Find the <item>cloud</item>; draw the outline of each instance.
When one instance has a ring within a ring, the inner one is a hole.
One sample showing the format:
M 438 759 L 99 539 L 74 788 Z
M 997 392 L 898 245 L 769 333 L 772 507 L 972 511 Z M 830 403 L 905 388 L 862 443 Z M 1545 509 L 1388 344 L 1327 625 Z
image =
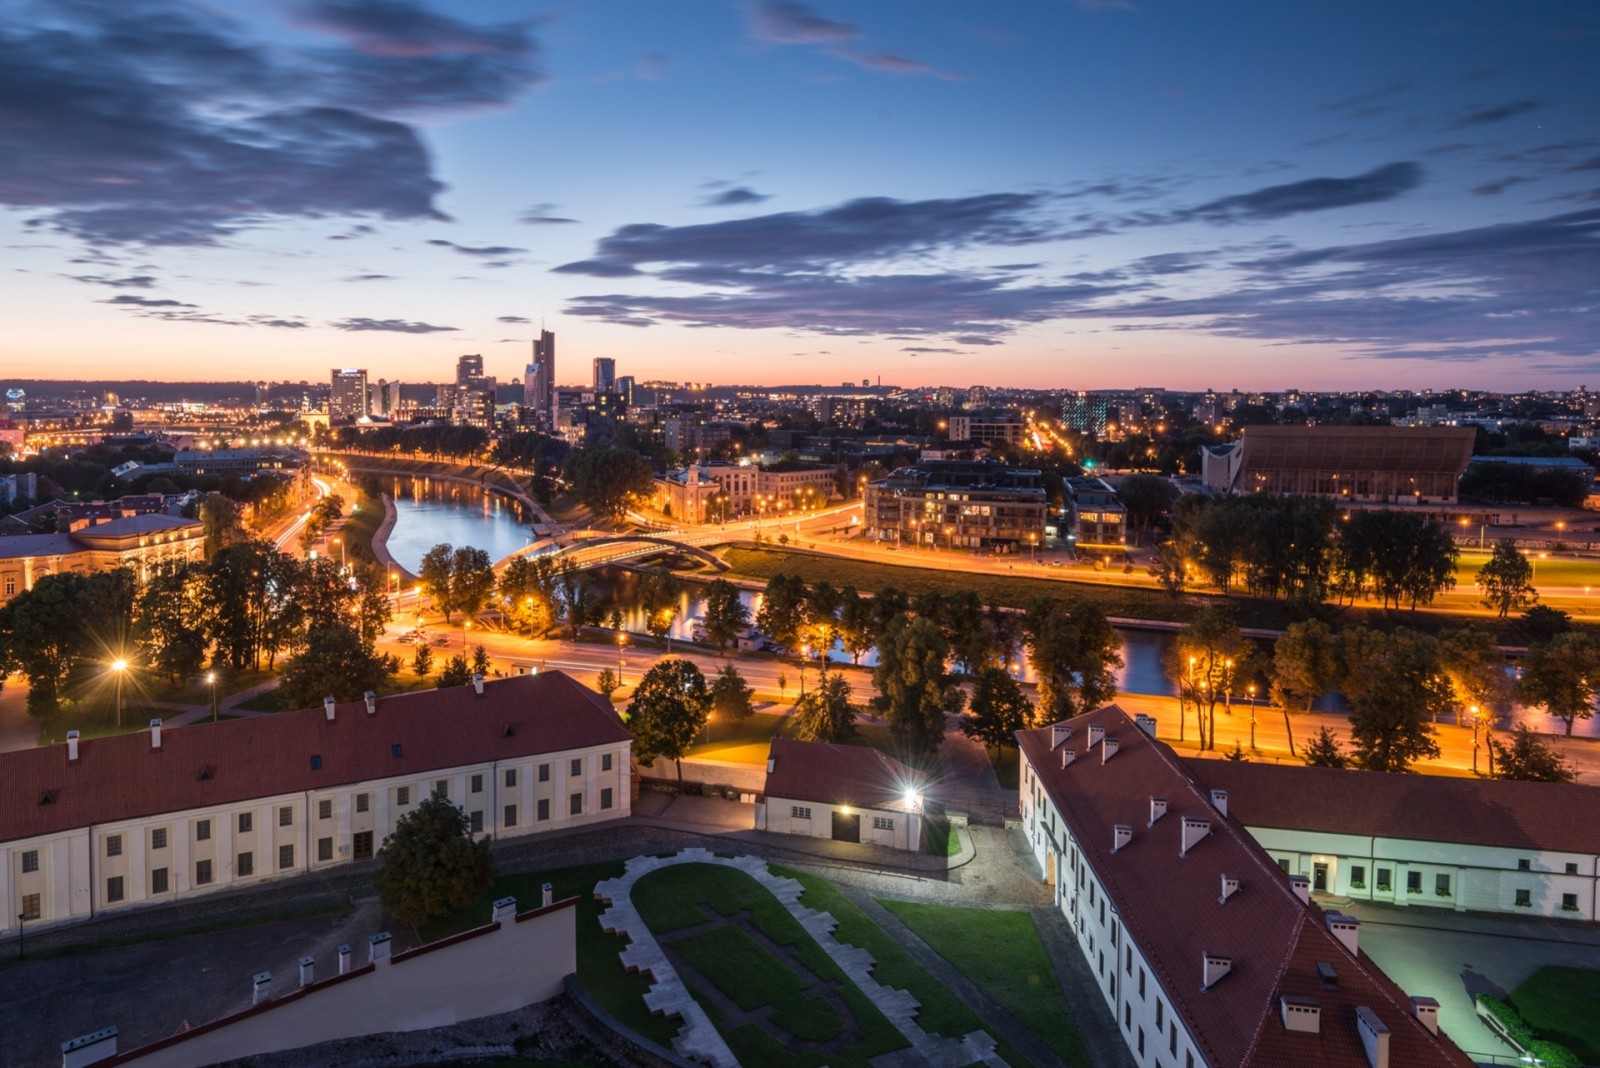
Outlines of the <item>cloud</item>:
M 1374 117 L 1392 110 L 1391 100 L 1411 88 L 1411 83 L 1405 79 L 1396 78 L 1373 90 L 1333 101 L 1321 106 L 1320 110 L 1337 114 L 1350 119 L 1360 119 Z
M 250 324 L 272 328 L 287 329 L 304 329 L 311 325 L 303 320 L 282 318 L 275 318 L 267 316 L 249 316 Z
M 360 274 L 346 277 L 340 280 L 348 282 L 356 282 L 386 280 L 391 280 L 394 276 L 386 274 L 376 273 L 369 273 L 367 274 Z
M 910 346 L 902 347 L 899 351 L 917 354 L 961 354 L 963 350 L 955 348 L 924 346 Z
M 746 5 L 747 31 L 750 37 L 759 41 L 776 44 L 836 44 L 853 40 L 860 36 L 859 27 L 853 24 L 827 19 L 808 6 L 784 0 L 759 0 Z
M 244 229 L 284 220 L 358 216 L 403 220 L 444 218 L 432 202 L 441 189 L 428 151 L 403 116 L 506 105 L 540 79 L 537 45 L 526 22 L 475 27 L 402 0 L 354 0 L 307 4 L 295 9 L 302 25 L 337 39 L 336 45 L 288 41 L 265 45 L 218 8 L 160 0 L 62 4 L 40 0 L 20 0 L 0 27 L 0 98 L 8 102 L 7 121 L 0 122 L 0 204 L 31 213 L 31 226 L 56 228 L 98 244 L 207 245 Z
M 1351 178 L 1315 178 L 1261 189 L 1248 193 L 1226 197 L 1175 213 L 1176 220 L 1195 219 L 1213 222 L 1233 222 L 1276 219 L 1291 215 L 1390 200 L 1415 188 L 1422 182 L 1422 168 L 1414 162 L 1395 162 Z
M 1493 124 L 1531 111 L 1542 105 L 1540 100 L 1525 99 L 1505 104 L 1476 110 L 1468 113 L 1448 124 L 1447 129 L 1459 129 L 1476 126 Z
M 530 322 L 529 318 L 518 316 L 508 315 L 499 317 L 497 321 L 503 323 L 526 324 Z
M 347 318 L 342 320 L 333 321 L 329 324 L 338 330 L 354 332 L 391 332 L 413 334 L 424 334 L 438 332 L 455 332 L 457 328 L 426 323 L 392 319 Z
M 1510 176 L 1504 178 L 1484 183 L 1471 189 L 1471 193 L 1476 196 L 1490 196 L 1497 195 L 1514 186 L 1527 183 L 1530 179 L 1517 176 Z
M 844 49 L 830 50 L 829 54 L 854 63 L 868 70 L 899 75 L 925 75 L 949 81 L 966 81 L 968 76 L 958 72 L 944 70 L 924 62 L 893 53 L 883 52 L 859 53 Z
M 465 255 L 477 257 L 502 257 L 513 254 L 526 253 L 528 249 L 505 246 L 485 246 L 479 247 L 465 246 L 443 239 L 430 239 L 426 243 L 433 246 L 448 248 Z
M 532 206 L 524 211 L 519 217 L 520 222 L 532 225 L 556 225 L 577 223 L 576 219 L 554 215 L 557 205 L 548 203 L 540 203 Z
M 952 339 L 957 343 L 968 346 L 993 346 L 1005 344 L 1004 342 L 993 337 L 982 335 L 957 335 Z
M 97 303 L 145 308 L 197 308 L 197 305 L 186 303 L 171 299 L 164 299 L 150 298 L 134 295 L 120 295 Z
M 83 283 L 99 285 L 117 288 L 152 288 L 156 283 L 156 278 L 148 275 L 140 275 L 121 278 L 113 278 L 102 276 L 82 276 L 70 275 L 64 276 Z
M 746 187 L 740 186 L 727 189 L 713 196 L 707 198 L 703 203 L 707 206 L 738 206 L 762 202 L 770 199 L 770 195 L 758 193 Z

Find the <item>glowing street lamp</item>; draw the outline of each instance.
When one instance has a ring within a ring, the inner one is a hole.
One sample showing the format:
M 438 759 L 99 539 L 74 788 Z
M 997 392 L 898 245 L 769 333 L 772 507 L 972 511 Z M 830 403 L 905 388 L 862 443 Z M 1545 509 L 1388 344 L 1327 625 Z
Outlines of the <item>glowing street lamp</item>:
M 110 666 L 115 678 L 116 696 L 116 722 L 119 729 L 122 724 L 123 700 L 123 679 L 128 666 L 127 660 L 121 658 L 114 659 Z
M 627 641 L 627 632 L 619 629 L 616 636 L 618 661 L 617 676 L 618 685 L 621 685 L 623 674 L 623 651 Z
M 216 688 L 217 678 L 215 671 L 207 672 L 206 681 L 210 688 L 212 709 L 212 719 L 215 723 L 218 718 L 218 711 L 217 692 Z

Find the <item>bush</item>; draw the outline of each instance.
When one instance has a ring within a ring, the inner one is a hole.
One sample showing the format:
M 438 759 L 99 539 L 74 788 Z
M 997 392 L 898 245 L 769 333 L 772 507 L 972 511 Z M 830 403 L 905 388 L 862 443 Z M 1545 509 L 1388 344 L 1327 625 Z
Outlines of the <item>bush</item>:
M 1527 1052 L 1546 1068 L 1581 1068 L 1581 1061 L 1573 1052 L 1560 1044 L 1544 1040 L 1535 1040 L 1527 1046 Z
M 1476 1003 L 1499 1023 L 1510 1038 L 1519 1046 L 1525 1049 L 1535 1040 L 1531 1031 L 1513 1006 L 1502 1000 L 1487 994 L 1479 994 L 1476 999 Z

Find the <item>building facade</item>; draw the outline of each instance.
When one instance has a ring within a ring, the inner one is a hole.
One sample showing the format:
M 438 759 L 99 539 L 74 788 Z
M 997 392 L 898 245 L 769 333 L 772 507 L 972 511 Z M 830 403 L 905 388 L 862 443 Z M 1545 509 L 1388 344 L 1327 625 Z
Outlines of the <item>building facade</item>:
M 181 562 L 198 562 L 204 560 L 204 528 L 199 521 L 158 514 L 146 514 L 119 518 L 59 533 L 0 536 L 0 604 L 31 588 L 45 575 L 71 572 L 86 574 L 128 567 L 142 584 L 156 567 Z
M 1201 448 L 1202 482 L 1216 493 L 1304 494 L 1359 502 L 1444 503 L 1456 501 L 1459 481 L 1470 459 L 1476 432 L 1472 427 L 1249 426 L 1236 443 Z
M 1045 542 L 1048 501 L 1040 470 L 1016 468 L 989 461 L 930 461 L 896 470 L 884 479 L 866 485 L 864 516 L 866 537 L 889 543 L 931 547 L 1014 550 Z
M 834 468 L 820 466 L 789 469 L 768 469 L 752 464 L 709 462 L 674 470 L 655 480 L 653 507 L 677 519 L 694 524 L 715 523 L 748 516 L 778 520 L 821 507 L 838 496 Z
M 332 422 L 352 422 L 370 415 L 370 399 L 366 369 L 331 369 L 331 388 L 329 402 L 329 417 Z
M 400 818 L 429 796 L 447 797 L 467 812 L 474 836 L 515 837 L 612 821 L 631 812 L 630 736 L 608 701 L 560 672 L 551 672 L 341 704 L 247 720 L 166 730 L 155 720 L 147 732 L 79 741 L 0 755 L 0 934 L 21 923 L 50 925 L 242 887 L 372 858 Z
M 1025 423 L 1019 418 L 1008 416 L 954 415 L 948 418 L 948 436 L 950 441 L 961 441 L 988 442 L 999 441 L 1013 445 L 1021 443 L 1025 430 Z
M 922 847 L 924 777 L 871 747 L 772 739 L 763 794 L 756 806 L 755 827 L 759 830 L 917 851 Z
M 1073 523 L 1075 546 L 1087 550 L 1123 550 L 1127 543 L 1126 510 L 1115 490 L 1103 479 L 1096 477 L 1076 477 L 1063 480 Z

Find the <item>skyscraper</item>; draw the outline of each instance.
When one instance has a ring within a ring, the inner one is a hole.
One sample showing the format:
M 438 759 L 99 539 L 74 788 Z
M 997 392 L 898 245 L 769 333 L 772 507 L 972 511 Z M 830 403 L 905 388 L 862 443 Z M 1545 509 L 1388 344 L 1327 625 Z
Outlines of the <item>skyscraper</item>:
M 593 387 L 595 392 L 612 392 L 615 387 L 615 362 L 614 358 L 598 357 L 593 359 Z
M 365 369 L 336 369 L 331 369 L 331 390 L 329 404 L 329 422 L 346 422 L 356 420 L 370 415 L 367 373 Z
M 541 336 L 533 342 L 533 358 L 526 368 L 524 378 L 524 407 L 528 413 L 526 417 L 534 423 L 549 428 L 555 425 L 555 397 L 554 390 L 555 358 L 555 335 L 549 331 L 541 331 Z
M 460 386 L 478 388 L 478 383 L 482 381 L 484 377 L 483 359 L 481 355 L 463 355 L 458 358 L 456 377 L 456 384 Z

